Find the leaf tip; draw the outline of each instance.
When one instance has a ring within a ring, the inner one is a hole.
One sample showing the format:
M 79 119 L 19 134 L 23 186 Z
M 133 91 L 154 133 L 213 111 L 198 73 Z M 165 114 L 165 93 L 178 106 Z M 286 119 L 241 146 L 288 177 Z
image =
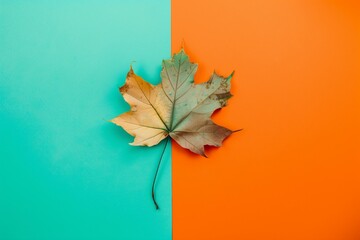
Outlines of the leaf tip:
M 129 78 L 133 76 L 134 74 L 135 76 L 134 71 L 132 67 L 132 65 L 130 65 L 130 68 L 127 74 L 127 78 Z
M 128 73 L 133 73 L 133 69 L 132 64 L 130 64 L 130 68 Z
M 185 54 L 186 56 L 185 50 L 182 46 L 178 54 Z
M 230 80 L 233 76 L 235 72 L 235 70 L 233 70 L 231 74 L 227 77 L 227 80 Z
M 202 157 L 208 158 L 208 157 L 205 152 L 204 149 L 199 153 Z
M 242 129 L 239 129 L 231 131 L 231 133 L 233 133 L 238 132 L 244 130 Z
M 114 119 L 110 119 L 110 120 L 103 118 L 104 121 L 109 122 L 115 124 Z

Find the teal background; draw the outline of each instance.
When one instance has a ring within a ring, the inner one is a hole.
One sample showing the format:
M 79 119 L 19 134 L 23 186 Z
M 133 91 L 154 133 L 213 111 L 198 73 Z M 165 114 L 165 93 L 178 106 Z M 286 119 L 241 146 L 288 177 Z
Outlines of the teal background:
M 153 83 L 160 82 L 161 59 L 170 58 L 170 0 L 147 1 L 0 1 L 0 239 L 158 239 L 171 239 L 171 147 L 168 146 L 158 178 L 157 193 L 160 211 L 155 210 L 151 197 L 151 183 L 164 142 L 152 148 L 128 146 L 133 139 L 120 128 L 106 121 L 129 109 L 118 90 L 125 80 L 126 74 L 132 61 L 135 72 Z

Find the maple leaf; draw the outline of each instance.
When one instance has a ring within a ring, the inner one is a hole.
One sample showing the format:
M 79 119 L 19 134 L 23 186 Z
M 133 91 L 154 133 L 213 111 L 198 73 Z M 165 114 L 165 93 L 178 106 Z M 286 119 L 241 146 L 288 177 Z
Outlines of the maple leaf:
M 169 60 L 164 60 L 162 64 L 161 78 L 162 82 L 155 86 L 143 80 L 140 76 L 136 75 L 131 66 L 127 75 L 126 82 L 120 89 L 121 94 L 131 107 L 130 111 L 126 112 L 111 120 L 112 122 L 121 127 L 130 134 L 135 137 L 134 142 L 130 145 L 141 146 L 151 146 L 156 145 L 164 139 L 168 139 L 161 154 L 152 185 L 152 198 L 156 208 L 159 209 L 158 205 L 155 199 L 155 195 L 154 191 L 156 179 L 162 158 L 170 138 L 174 139 L 180 146 L 205 157 L 204 145 L 220 147 L 224 139 L 235 132 L 216 124 L 211 120 L 211 116 L 215 110 L 224 107 L 231 96 L 230 91 L 230 83 L 233 73 L 227 78 L 218 75 L 214 72 L 207 82 L 199 84 L 194 84 L 194 76 L 197 69 L 197 64 L 190 62 L 188 57 L 183 49 Z
M 224 139 L 234 132 L 216 124 L 211 120 L 211 116 L 215 110 L 224 107 L 231 96 L 230 92 L 230 80 L 233 74 L 226 78 L 218 75 L 214 72 L 208 81 L 200 84 L 194 84 L 194 75 L 197 69 L 197 64 L 190 62 L 188 57 L 183 49 L 169 60 L 164 60 L 162 64 L 161 78 L 162 82 L 155 86 L 145 81 L 139 76 L 135 74 L 131 67 L 128 73 L 125 84 L 120 88 L 120 92 L 131 107 L 130 111 L 122 114 L 110 121 L 121 127 L 134 137 L 134 142 L 130 145 L 141 146 L 152 146 L 157 144 L 164 139 L 169 136 L 181 146 L 195 153 L 206 157 L 204 147 L 206 145 L 219 147 Z

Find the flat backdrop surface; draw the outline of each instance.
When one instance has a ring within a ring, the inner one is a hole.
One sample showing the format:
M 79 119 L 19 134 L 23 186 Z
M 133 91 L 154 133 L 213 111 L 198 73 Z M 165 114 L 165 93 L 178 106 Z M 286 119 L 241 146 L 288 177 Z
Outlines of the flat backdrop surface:
M 321 0 L 310 1 L 266 0 L 237 1 L 233 0 L 209 1 L 172 0 L 172 51 L 178 51 L 184 39 L 186 51 L 192 60 L 199 63 L 199 70 L 195 77 L 198 82 L 207 80 L 214 69 L 225 76 L 235 70 L 232 89 L 233 97 L 226 108 L 222 109 L 214 118 L 217 122 L 232 129 L 245 129 L 229 137 L 222 148 L 208 150 L 208 159 L 194 157 L 174 144 L 173 155 L 173 229 L 175 240 L 193 239 L 292 240 L 353 240 L 360 239 L 360 35 L 360 10 L 359 1 L 339 1 Z
M 227 239 L 260 240 L 360 240 L 360 46 L 360 7 L 357 1 L 337 1 L 323 0 L 307 1 L 265 0 L 243 1 L 228 0 L 212 1 L 172 0 L 168 0 L 106 1 L 4 1 L 0 2 L 0 239 L 46 240 L 81 239 L 167 240 L 198 240 Z M 213 116 L 216 122 L 232 129 L 245 129 L 228 138 L 220 149 L 208 149 L 208 159 L 195 156 L 174 144 L 167 151 L 160 172 L 156 195 L 161 209 L 156 213 L 151 198 L 151 182 L 164 143 L 152 148 L 138 148 L 127 145 L 133 139 L 123 130 L 106 121 L 129 109 L 118 91 L 132 62 L 136 73 L 153 83 L 159 82 L 161 61 L 180 49 L 182 42 L 192 61 L 200 63 L 196 82 L 206 81 L 214 69 L 220 74 L 227 75 L 235 70 L 232 86 L 233 97 L 228 106 Z
M 171 197 L 170 146 L 167 152 L 160 172 L 157 193 L 161 211 L 156 212 L 151 199 L 151 185 L 157 162 L 163 146 L 151 148 L 138 148 L 127 145 L 133 139 L 120 128 L 106 121 L 129 109 L 119 93 L 118 87 L 123 84 L 131 62 L 136 61 L 133 65 L 135 71 L 146 79 L 154 83 L 158 82 L 162 59 L 170 57 L 170 4 L 169 0 L 151 1 L 136 1 L 56 1 L 0 1 L 0 240 L 17 239 L 51 240 L 58 239 L 171 239 Z

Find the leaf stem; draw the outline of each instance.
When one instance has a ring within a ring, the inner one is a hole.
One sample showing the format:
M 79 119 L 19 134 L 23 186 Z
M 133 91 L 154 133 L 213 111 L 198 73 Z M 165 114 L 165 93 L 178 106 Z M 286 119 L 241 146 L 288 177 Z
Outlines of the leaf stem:
M 161 156 L 157 166 L 156 172 L 153 180 L 152 187 L 152 197 L 156 210 L 159 210 L 159 207 L 156 201 L 155 196 L 155 185 L 158 173 L 161 163 L 165 150 L 169 141 L 170 141 L 170 137 L 167 137 L 165 145 L 161 154 Z

